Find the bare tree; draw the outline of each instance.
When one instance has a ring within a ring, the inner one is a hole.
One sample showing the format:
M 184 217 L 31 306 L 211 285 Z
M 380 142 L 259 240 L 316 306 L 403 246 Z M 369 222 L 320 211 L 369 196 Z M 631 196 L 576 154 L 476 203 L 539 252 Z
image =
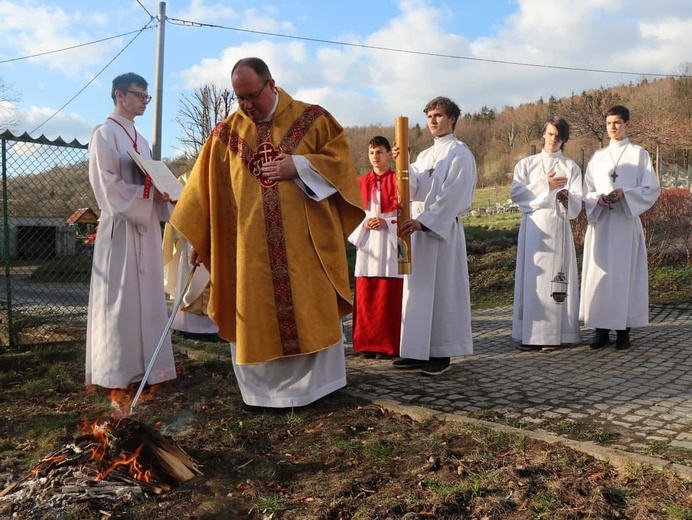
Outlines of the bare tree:
M 0 133 L 6 130 L 11 129 L 19 124 L 19 118 L 18 113 L 14 105 L 19 99 L 19 95 L 12 86 L 5 82 L 4 79 L 0 76 Z
M 660 173 L 661 149 L 665 148 L 669 150 L 683 150 L 688 147 L 692 134 L 691 128 L 692 122 L 690 116 L 685 107 L 681 107 L 677 101 L 678 89 L 679 84 L 674 80 L 670 78 L 644 83 L 633 93 L 629 102 L 629 107 L 632 112 L 633 124 L 629 134 L 643 146 L 655 153 L 654 159 L 656 171 Z
M 567 118 L 574 133 L 579 136 L 597 139 L 601 147 L 603 147 L 607 134 L 605 120 L 608 109 L 615 105 L 622 103 L 622 99 L 619 94 L 601 87 L 600 89 L 584 92 L 579 96 L 572 96 L 566 105 L 567 113 Z
M 519 126 L 517 122 L 516 112 L 514 108 L 510 106 L 505 106 L 501 112 L 497 115 L 494 126 L 494 137 L 500 141 L 506 148 L 506 153 L 511 153 L 515 147 L 519 132 Z
M 233 92 L 228 89 L 220 89 L 214 85 L 207 85 L 194 89 L 191 95 L 182 94 L 176 122 L 182 126 L 182 136 L 178 138 L 184 154 L 189 157 L 196 157 L 199 153 L 216 124 L 224 119 L 230 114 L 235 103 Z

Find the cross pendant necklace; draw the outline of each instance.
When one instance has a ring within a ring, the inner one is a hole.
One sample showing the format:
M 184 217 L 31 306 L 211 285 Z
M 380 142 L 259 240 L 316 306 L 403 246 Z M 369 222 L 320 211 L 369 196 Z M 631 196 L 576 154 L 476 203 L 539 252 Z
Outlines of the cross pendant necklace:
M 136 129 L 134 129 L 134 133 L 135 137 L 133 138 L 128 131 L 125 126 L 115 119 L 111 117 L 106 118 L 114 122 L 123 129 L 123 130 L 130 140 L 133 146 L 134 150 L 137 154 L 140 154 L 137 144 L 138 139 L 138 135 Z
M 610 175 L 609 175 L 614 183 L 619 176 L 617 173 L 617 168 L 622 157 L 624 153 L 629 145 L 629 143 L 623 147 L 623 149 L 618 158 L 617 161 L 615 161 L 612 154 L 612 151 L 609 146 L 609 152 L 611 160 L 612 161 L 614 166 L 612 171 Z

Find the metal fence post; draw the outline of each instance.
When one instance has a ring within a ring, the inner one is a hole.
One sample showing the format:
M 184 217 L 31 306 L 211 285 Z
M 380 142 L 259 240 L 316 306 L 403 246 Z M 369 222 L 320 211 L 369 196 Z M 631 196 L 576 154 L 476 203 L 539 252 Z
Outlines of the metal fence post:
M 2 185 L 3 213 L 3 245 L 6 297 L 6 314 L 7 320 L 8 342 L 10 348 L 15 347 L 14 343 L 12 307 L 11 275 L 10 264 L 10 234 L 9 229 L 8 206 L 7 171 L 7 141 L 1 137 Z
M 3 233 L 4 243 L 0 252 L 4 257 L 6 303 L 7 323 L 7 336 L 3 335 L 1 345 L 17 348 L 27 345 L 65 342 L 79 340 L 84 336 L 86 320 L 93 245 L 89 239 L 97 222 L 98 210 L 88 178 L 88 147 L 76 141 L 66 142 L 61 138 L 50 140 L 44 136 L 34 138 L 25 133 L 18 137 L 6 131 L 0 134 L 2 159 Z

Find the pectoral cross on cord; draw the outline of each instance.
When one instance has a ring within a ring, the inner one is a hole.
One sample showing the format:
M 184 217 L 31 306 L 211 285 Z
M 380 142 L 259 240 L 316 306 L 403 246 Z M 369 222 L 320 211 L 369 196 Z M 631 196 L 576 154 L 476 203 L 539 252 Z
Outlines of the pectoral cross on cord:
M 125 133 L 131 142 L 135 152 L 139 155 L 140 153 L 137 146 L 138 136 L 136 129 L 134 129 L 134 139 L 130 134 L 124 125 L 123 125 L 118 121 L 114 118 L 108 117 L 108 119 L 112 121 L 122 128 Z M 145 180 L 143 194 L 144 199 L 150 199 L 150 193 L 153 182 L 149 174 L 145 174 Z
M 616 172 L 619 163 L 628 146 L 630 146 L 628 142 L 623 148 L 616 162 L 614 159 L 612 154 L 612 150 L 609 146 L 609 153 L 614 167 L 612 173 L 609 175 L 614 183 L 619 176 Z
M 138 139 L 138 135 L 136 130 L 135 128 L 134 134 L 134 138 L 132 137 L 128 131 L 125 126 L 115 119 L 110 117 L 108 117 L 108 119 L 114 122 L 123 129 L 123 130 L 132 143 L 134 150 L 137 154 L 140 154 L 137 144 Z

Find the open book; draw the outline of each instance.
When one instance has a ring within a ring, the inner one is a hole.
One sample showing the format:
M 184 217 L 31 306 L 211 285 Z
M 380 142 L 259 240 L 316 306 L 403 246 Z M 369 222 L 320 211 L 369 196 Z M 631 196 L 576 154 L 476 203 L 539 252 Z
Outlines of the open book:
M 149 175 L 156 189 L 162 193 L 167 192 L 173 202 L 179 199 L 183 187 L 175 176 L 163 161 L 157 160 L 144 160 L 138 154 L 128 151 L 129 155 L 144 174 Z

